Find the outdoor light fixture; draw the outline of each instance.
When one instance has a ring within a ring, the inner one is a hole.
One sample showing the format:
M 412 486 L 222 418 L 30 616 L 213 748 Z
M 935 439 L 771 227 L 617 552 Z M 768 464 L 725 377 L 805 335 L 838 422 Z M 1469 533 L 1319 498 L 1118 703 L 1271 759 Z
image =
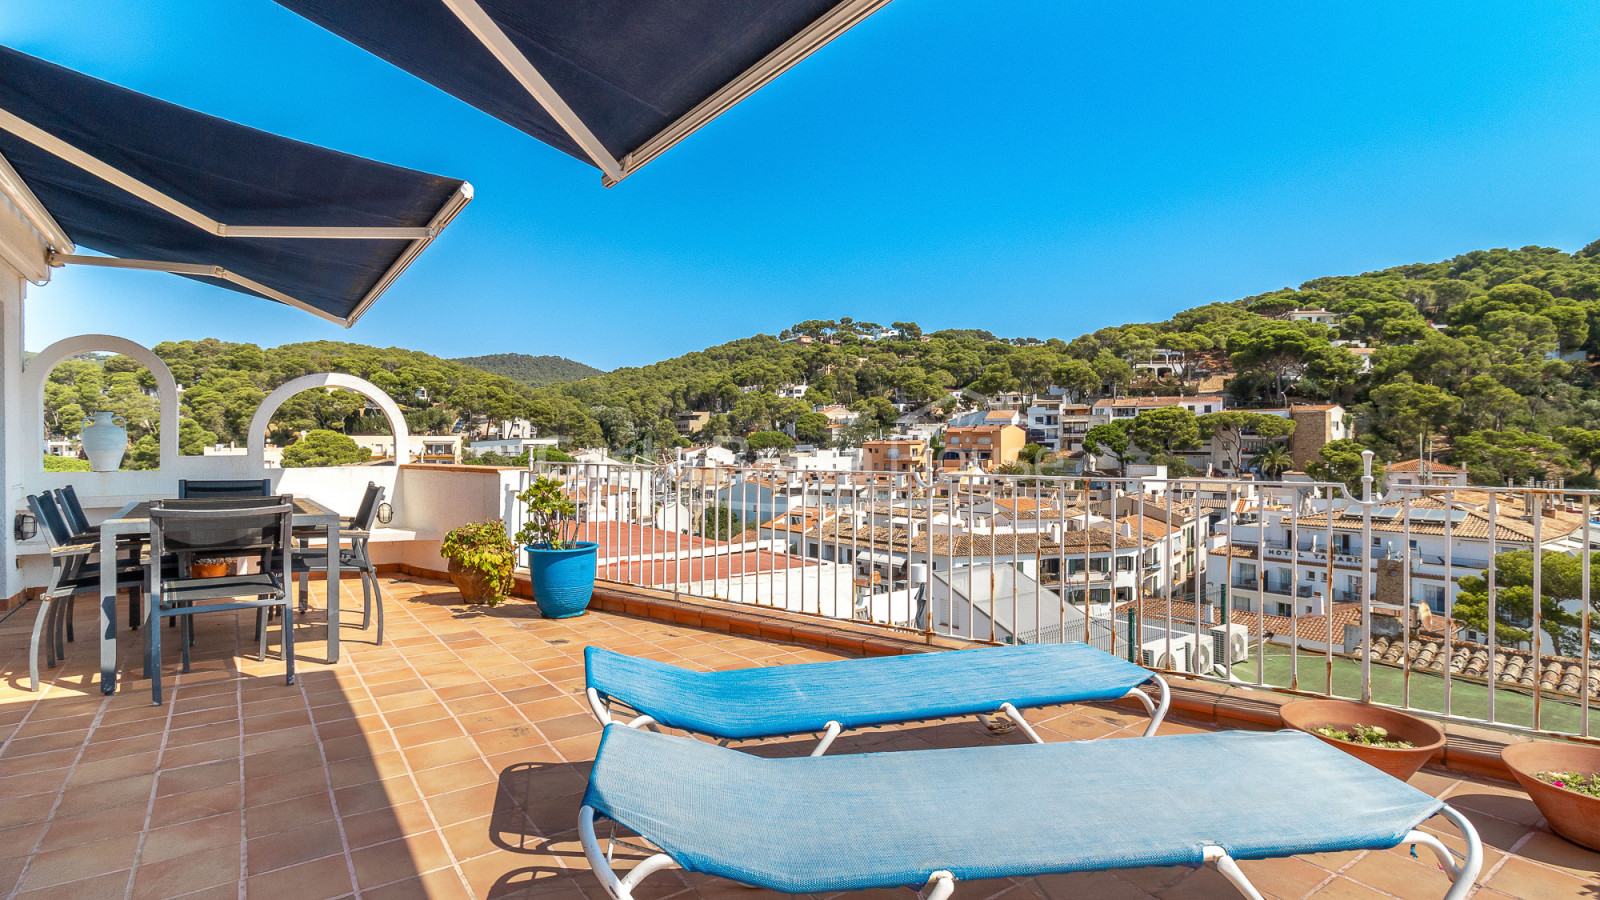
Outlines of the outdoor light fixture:
M 37 534 L 37 520 L 31 513 L 19 511 L 15 516 L 13 530 L 14 536 L 17 541 L 27 541 L 33 539 Z
M 379 503 L 376 515 L 376 519 L 380 524 L 387 525 L 391 523 L 393 519 L 393 509 L 391 504 L 387 502 Z

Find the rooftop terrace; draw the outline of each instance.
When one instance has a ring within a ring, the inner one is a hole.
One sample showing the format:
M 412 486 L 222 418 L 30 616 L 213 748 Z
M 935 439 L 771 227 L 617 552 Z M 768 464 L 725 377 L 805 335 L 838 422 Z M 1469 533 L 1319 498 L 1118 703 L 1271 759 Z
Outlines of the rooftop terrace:
M 124 689 L 102 698 L 86 636 L 95 628 L 92 603 L 78 604 L 78 641 L 40 694 L 24 691 L 27 614 L 0 622 L 0 793 L 0 891 L 17 898 L 273 897 L 330 898 L 600 897 L 601 889 L 584 862 L 575 831 L 578 804 L 599 729 L 580 702 L 583 646 L 594 644 L 695 668 L 728 668 L 837 658 L 818 649 L 602 612 L 567 621 L 542 620 L 530 604 L 516 600 L 491 610 L 463 606 L 453 589 L 435 582 L 386 579 L 389 640 L 382 648 L 350 628 L 339 665 L 320 664 L 325 628 L 316 607 L 298 631 L 299 684 L 285 686 L 280 661 L 254 662 L 249 618 L 214 614 L 198 621 L 195 671 L 177 676 L 169 703 L 153 708 L 137 667 L 136 634 L 122 636 Z M 1472 819 L 1488 847 L 1480 898 L 1600 898 L 1600 857 L 1550 834 L 1530 800 L 1512 786 L 1428 768 L 1412 783 L 1447 799 Z M 1284 898 L 1438 898 L 1446 886 L 1442 874 L 1397 850 L 1312 856 L 1242 865 L 1266 896 Z M 1148 869 L 963 885 L 963 897 L 1236 898 L 1239 894 L 1212 870 Z M 1018 734 L 992 736 L 975 720 L 873 730 L 839 740 L 836 753 L 1022 741 Z M 1145 716 L 1108 705 L 1044 709 L 1030 716 L 1047 740 L 1131 738 L 1144 728 Z M 731 883 L 671 870 L 643 883 L 650 898 L 752 896 Z M 1001 803 L 1014 785 L 971 785 L 973 799 Z M 751 746 L 759 753 L 804 753 L 811 740 Z M 1161 729 L 1164 734 L 1212 727 L 1174 717 Z M 1314 800 L 1319 786 L 1284 785 Z

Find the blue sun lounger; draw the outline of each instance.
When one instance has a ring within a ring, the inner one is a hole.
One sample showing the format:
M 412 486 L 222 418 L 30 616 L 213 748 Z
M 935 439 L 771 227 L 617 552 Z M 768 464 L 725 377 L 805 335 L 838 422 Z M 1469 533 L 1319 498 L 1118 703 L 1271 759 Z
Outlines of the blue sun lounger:
M 1167 711 L 1170 698 L 1166 681 L 1148 670 L 1082 643 L 972 649 L 700 673 L 591 646 L 585 649 L 588 696 L 593 713 L 603 726 L 612 722 L 610 704 L 614 701 L 641 714 L 627 724 L 637 727 L 665 726 L 728 741 L 822 732 L 823 738 L 812 755 L 822 756 L 842 730 L 948 717 L 1006 715 L 1036 744 L 1042 741 L 1019 710 L 1059 704 L 1138 698 L 1152 717 L 1144 735 L 1153 735 Z M 1152 681 L 1159 691 L 1159 704 L 1138 687 Z
M 1445 900 L 1464 899 L 1481 869 L 1481 841 L 1469 821 L 1442 802 L 1301 732 L 1225 732 L 1161 737 L 776 759 L 757 757 L 689 738 L 615 726 L 606 727 L 579 815 L 580 837 L 588 862 L 612 898 L 626 900 L 648 874 L 671 866 L 787 893 L 819 893 L 874 888 L 930 887 L 929 900 L 948 900 L 956 881 L 1152 866 L 1212 864 L 1248 898 L 1261 899 L 1236 862 L 1310 853 L 1425 845 L 1454 880 Z M 634 832 L 659 849 L 619 878 L 595 831 L 597 816 Z M 1462 830 L 1468 850 L 1461 864 L 1437 838 L 1415 828 L 1438 813 Z

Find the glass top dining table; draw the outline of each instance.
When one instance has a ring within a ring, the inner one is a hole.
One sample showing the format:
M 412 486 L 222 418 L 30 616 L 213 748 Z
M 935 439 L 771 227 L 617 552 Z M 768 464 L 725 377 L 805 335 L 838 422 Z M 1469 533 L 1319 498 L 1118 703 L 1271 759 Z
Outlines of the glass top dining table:
M 118 540 L 125 537 L 149 536 L 150 530 L 149 508 L 153 501 L 138 501 L 127 505 L 100 523 L 100 643 L 101 691 L 105 694 L 115 693 L 117 683 L 117 592 L 116 553 Z M 308 497 L 295 496 L 292 522 L 295 527 L 319 527 L 325 529 L 329 547 L 339 547 L 341 522 L 339 514 Z M 327 663 L 337 663 L 340 651 L 340 609 L 339 566 L 329 566 L 327 573 L 328 620 Z

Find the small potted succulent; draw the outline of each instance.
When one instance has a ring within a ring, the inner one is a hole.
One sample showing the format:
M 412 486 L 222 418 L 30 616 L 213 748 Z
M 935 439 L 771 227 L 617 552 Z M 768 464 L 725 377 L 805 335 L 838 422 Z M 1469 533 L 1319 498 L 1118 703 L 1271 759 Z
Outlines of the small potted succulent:
M 190 577 L 198 579 L 223 577 L 231 574 L 232 560 L 225 558 L 198 558 L 193 561 L 190 568 Z
M 1433 756 L 1444 748 L 1445 735 L 1437 726 L 1425 720 L 1392 709 L 1344 700 L 1299 700 L 1284 705 L 1279 711 L 1283 721 L 1290 728 L 1306 732 L 1401 780 L 1408 780 Z
M 449 561 L 447 573 L 467 603 L 493 606 L 510 594 L 514 583 L 515 550 L 500 519 L 458 526 L 446 534 L 441 546 L 441 555 Z
M 586 610 L 591 599 L 596 575 L 597 543 L 567 540 L 568 526 L 576 515 L 576 505 L 559 479 L 540 475 L 516 498 L 525 505 L 526 522 L 516 535 L 516 540 L 527 552 L 534 599 L 541 613 L 548 618 L 565 618 L 580 615 Z
M 1509 745 L 1502 749 L 1502 759 L 1557 834 L 1584 847 L 1600 851 L 1600 747 L 1541 740 Z

